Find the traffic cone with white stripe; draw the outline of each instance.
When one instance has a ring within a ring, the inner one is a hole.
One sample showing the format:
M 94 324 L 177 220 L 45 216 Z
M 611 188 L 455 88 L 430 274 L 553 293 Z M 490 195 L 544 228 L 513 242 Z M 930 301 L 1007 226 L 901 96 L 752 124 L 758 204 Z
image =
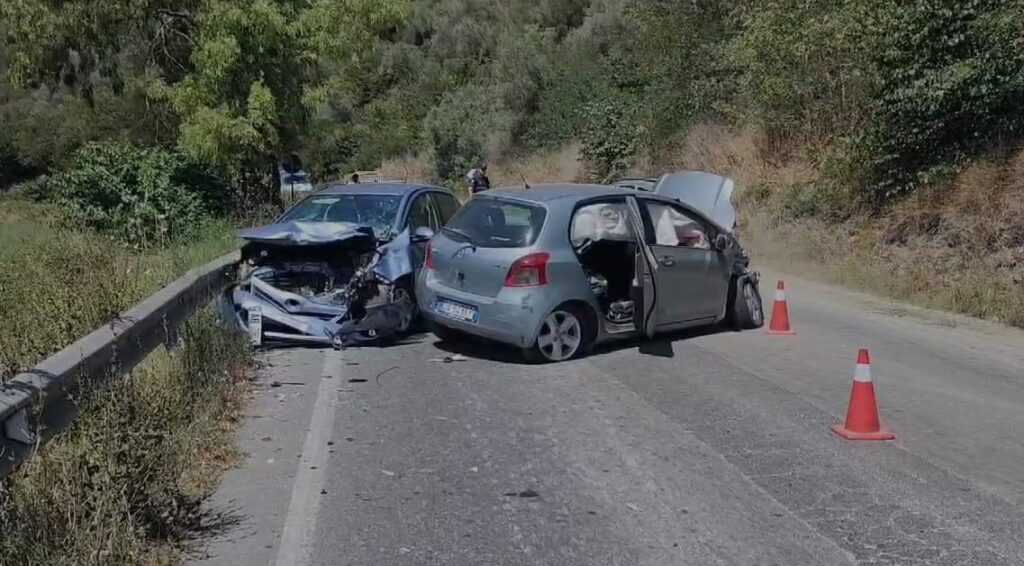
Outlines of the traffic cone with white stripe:
M 788 306 L 784 282 L 780 280 L 777 285 L 770 323 L 766 331 L 767 334 L 774 335 L 794 335 L 797 333 L 791 329 L 788 310 Z
M 874 389 L 871 374 L 869 351 L 862 348 L 859 352 L 845 424 L 832 426 L 832 431 L 846 440 L 861 440 L 882 441 L 895 439 L 895 435 L 881 428 Z

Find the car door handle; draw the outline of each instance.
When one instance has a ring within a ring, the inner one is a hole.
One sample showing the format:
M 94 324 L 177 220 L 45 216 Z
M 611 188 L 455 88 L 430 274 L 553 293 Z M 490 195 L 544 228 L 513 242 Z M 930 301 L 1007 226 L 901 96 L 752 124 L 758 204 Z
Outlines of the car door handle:
M 668 256 L 663 256 L 659 258 L 658 262 L 663 266 L 669 267 L 675 265 L 675 261 L 672 257 Z

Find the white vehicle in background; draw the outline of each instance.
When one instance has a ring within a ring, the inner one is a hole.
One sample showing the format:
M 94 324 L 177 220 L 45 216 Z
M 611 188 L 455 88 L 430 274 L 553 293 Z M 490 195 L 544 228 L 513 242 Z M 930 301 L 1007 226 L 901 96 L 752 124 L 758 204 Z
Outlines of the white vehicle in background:
M 313 186 L 309 178 L 308 174 L 301 170 L 293 173 L 289 173 L 283 169 L 279 171 L 281 183 L 281 196 L 283 201 L 290 202 L 295 202 L 300 199 L 313 192 Z

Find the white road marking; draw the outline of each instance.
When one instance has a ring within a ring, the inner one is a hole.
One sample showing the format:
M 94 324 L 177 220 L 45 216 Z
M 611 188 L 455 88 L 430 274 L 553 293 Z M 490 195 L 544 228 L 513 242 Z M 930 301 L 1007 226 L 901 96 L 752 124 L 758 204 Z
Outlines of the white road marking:
M 303 444 L 297 472 L 294 479 L 292 493 L 276 559 L 271 564 L 278 566 L 302 566 L 309 563 L 310 543 L 316 528 L 319 508 L 319 500 L 323 486 L 328 452 L 328 443 L 333 427 L 337 396 L 334 391 L 335 380 L 319 378 L 319 384 L 306 438 Z M 339 375 L 341 355 L 334 351 L 327 351 L 324 355 L 323 369 L 320 375 Z

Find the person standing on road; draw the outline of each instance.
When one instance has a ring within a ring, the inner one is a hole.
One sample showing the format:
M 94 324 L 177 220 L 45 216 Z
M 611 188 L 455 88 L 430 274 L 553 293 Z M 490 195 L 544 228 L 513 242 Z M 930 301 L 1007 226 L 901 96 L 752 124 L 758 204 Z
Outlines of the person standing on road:
M 490 181 L 487 175 L 487 164 L 483 163 L 479 168 L 475 168 L 467 173 L 467 182 L 468 182 L 471 194 L 475 194 L 479 192 L 485 191 L 490 189 Z

